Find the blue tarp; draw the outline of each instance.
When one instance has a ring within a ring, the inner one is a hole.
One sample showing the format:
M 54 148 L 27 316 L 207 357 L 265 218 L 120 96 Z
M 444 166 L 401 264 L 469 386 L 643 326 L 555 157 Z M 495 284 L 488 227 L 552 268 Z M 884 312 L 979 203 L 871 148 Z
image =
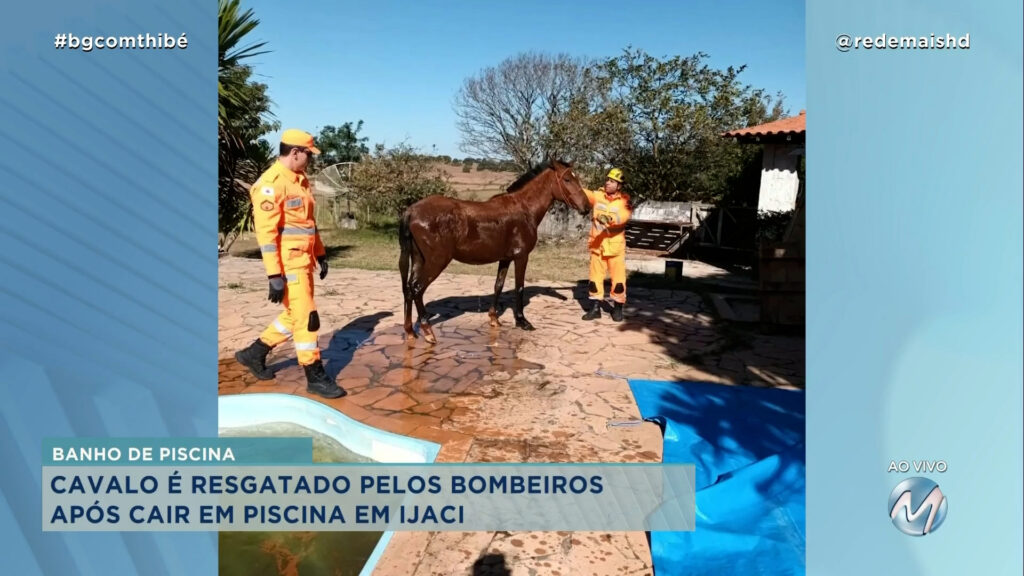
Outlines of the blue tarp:
M 633 380 L 629 382 L 643 419 L 657 421 L 664 429 L 664 462 L 696 464 L 696 530 L 692 532 L 654 532 L 650 534 L 655 576 L 707 576 L 740 575 L 803 576 L 805 572 L 805 456 L 804 448 L 805 400 L 804 392 L 692 382 Z

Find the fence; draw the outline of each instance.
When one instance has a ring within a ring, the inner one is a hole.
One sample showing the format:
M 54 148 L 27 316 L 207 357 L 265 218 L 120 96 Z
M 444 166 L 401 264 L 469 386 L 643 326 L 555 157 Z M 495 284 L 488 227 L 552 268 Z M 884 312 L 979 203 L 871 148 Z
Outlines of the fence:
M 355 211 L 359 208 L 352 200 L 347 183 L 353 163 L 349 162 L 328 166 L 317 173 L 312 179 L 312 184 L 314 199 L 316 203 L 315 216 L 318 227 L 322 230 L 328 230 L 342 228 L 354 228 L 356 218 Z
M 582 238 L 588 234 L 590 227 L 590 217 L 582 215 L 575 211 L 561 204 L 555 204 L 542 221 L 538 229 L 538 237 L 549 239 L 575 239 Z
M 756 207 L 735 207 L 700 204 L 694 210 L 695 223 L 694 246 L 747 252 L 757 250 L 758 211 Z

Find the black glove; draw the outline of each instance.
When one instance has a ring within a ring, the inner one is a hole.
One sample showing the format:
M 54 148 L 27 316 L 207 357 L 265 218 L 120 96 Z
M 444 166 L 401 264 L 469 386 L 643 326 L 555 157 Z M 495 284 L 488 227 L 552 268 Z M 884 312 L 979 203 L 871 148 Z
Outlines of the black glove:
M 269 292 L 268 299 L 274 303 L 282 303 L 285 293 L 285 280 L 279 275 L 269 276 Z
M 324 256 L 317 259 L 320 269 L 319 279 L 324 280 L 328 273 L 328 263 L 327 258 L 328 257 Z

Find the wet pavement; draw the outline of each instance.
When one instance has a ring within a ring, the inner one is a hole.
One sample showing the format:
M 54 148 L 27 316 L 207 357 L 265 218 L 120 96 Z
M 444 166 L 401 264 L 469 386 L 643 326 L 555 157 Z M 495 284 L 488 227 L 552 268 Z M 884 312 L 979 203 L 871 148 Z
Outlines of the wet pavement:
M 311 397 L 371 426 L 440 443 L 439 462 L 655 462 L 661 458 L 661 438 L 655 424 L 619 428 L 608 424 L 640 418 L 625 378 L 710 381 L 728 385 L 803 387 L 803 338 L 741 333 L 714 318 L 712 307 L 694 293 L 631 289 L 626 321 L 614 324 L 607 313 L 597 322 L 583 322 L 582 285 L 528 282 L 526 315 L 538 330 L 528 332 L 513 328 L 510 290 L 503 297 L 502 327 L 491 328 L 487 316 L 494 277 L 444 274 L 428 289 L 425 300 L 438 341 L 433 347 L 420 338 L 410 347 L 401 328 L 402 298 L 398 273 L 333 269 L 325 281 L 317 280 L 316 299 L 321 319 L 320 345 L 327 370 L 349 394 L 332 401 L 309 395 L 290 341 L 273 350 L 267 362 L 277 370 L 275 381 L 259 382 L 233 360 L 233 352 L 251 342 L 281 309 L 266 300 L 266 282 L 260 261 L 225 256 L 220 262 L 220 394 L 275 392 Z M 471 574 L 475 564 L 505 565 L 511 574 L 650 574 L 650 552 L 643 533 L 396 533 L 374 574 Z M 494 267 L 481 267 L 481 272 L 489 275 Z

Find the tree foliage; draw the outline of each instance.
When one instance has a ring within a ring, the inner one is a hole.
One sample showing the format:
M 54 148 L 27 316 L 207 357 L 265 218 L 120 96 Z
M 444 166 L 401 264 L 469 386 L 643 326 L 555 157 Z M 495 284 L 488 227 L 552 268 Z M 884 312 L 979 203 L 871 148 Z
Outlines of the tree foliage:
M 218 89 L 219 103 L 218 124 L 223 127 L 242 110 L 246 108 L 248 103 L 245 99 L 242 90 L 247 79 L 234 74 L 235 70 L 244 65 L 243 62 L 267 51 L 258 51 L 267 43 L 261 42 L 245 45 L 241 43 L 260 23 L 251 9 L 240 12 L 240 0 L 219 0 L 219 68 Z
M 218 134 L 219 154 L 218 172 L 219 228 L 222 233 L 237 231 L 245 224 L 251 209 L 247 191 L 241 183 L 252 183 L 273 160 L 275 153 L 271 146 L 262 136 L 280 128 L 270 111 L 271 101 L 267 94 L 267 85 L 252 80 L 252 69 L 245 63 L 248 59 L 263 53 L 257 50 L 265 43 L 242 44 L 259 23 L 251 10 L 240 12 L 238 0 L 219 0 Z
M 603 105 L 582 122 L 590 125 L 596 156 L 623 168 L 630 180 L 629 185 L 639 196 L 662 200 L 682 200 L 717 201 L 726 195 L 746 164 L 756 160 L 758 151 L 722 138 L 721 134 L 728 130 L 777 119 L 783 115 L 781 99 L 774 101 L 762 91 L 743 84 L 738 79 L 745 66 L 714 69 L 705 64 L 706 54 L 700 53 L 687 57 L 680 56 L 659 60 L 641 51 L 627 48 L 621 56 L 605 61 L 590 71 Z
M 434 157 L 420 154 L 414 149 L 404 144 L 389 149 L 377 144 L 373 153 L 354 166 L 349 184 L 355 199 L 369 213 L 377 216 L 392 217 L 400 215 L 403 210 L 420 199 L 433 195 L 451 195 L 453 191 L 446 174 L 438 168 Z
M 627 48 L 618 56 L 587 64 L 566 57 L 518 56 L 467 80 L 456 102 L 465 146 L 489 156 L 511 160 L 521 167 L 524 159 L 534 160 L 549 155 L 573 162 L 590 186 L 600 184 L 609 165 L 623 168 L 630 193 L 639 199 L 718 202 L 746 184 L 759 167 L 760 151 L 757 147 L 742 146 L 720 136 L 725 131 L 778 119 L 785 113 L 780 94 L 775 98 L 739 81 L 745 66 L 716 69 L 708 66 L 706 53 L 658 59 L 641 50 Z M 556 104 L 547 108 L 536 104 L 553 77 L 561 78 Z M 539 74 L 541 80 L 529 80 L 530 71 L 545 70 L 544 62 L 564 62 L 556 74 Z M 524 113 L 528 109 L 547 113 Z
M 355 123 L 347 122 L 339 126 L 328 125 L 321 129 L 316 141 L 318 147 L 321 151 L 321 155 L 318 161 L 323 167 L 343 162 L 358 162 L 363 155 L 370 153 L 367 144 L 369 138 L 357 136 L 363 127 L 364 121 L 360 120 Z

